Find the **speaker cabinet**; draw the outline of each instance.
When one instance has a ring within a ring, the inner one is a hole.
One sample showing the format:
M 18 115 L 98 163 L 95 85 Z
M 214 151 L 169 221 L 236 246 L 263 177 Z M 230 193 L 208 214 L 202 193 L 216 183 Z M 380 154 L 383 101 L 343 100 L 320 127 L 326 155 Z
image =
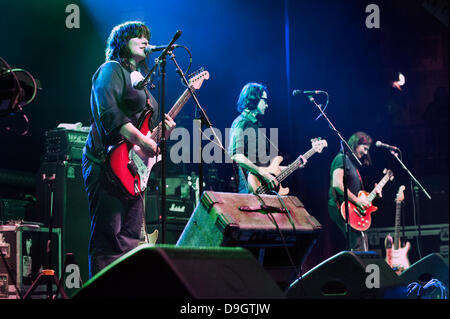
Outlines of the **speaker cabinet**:
M 432 279 L 436 279 L 443 283 L 447 287 L 449 287 L 449 267 L 445 260 L 441 255 L 436 253 L 432 253 L 421 259 L 413 264 L 400 275 L 404 282 L 408 284 L 415 282 L 423 285 L 428 282 Z
M 309 271 L 291 284 L 287 291 L 287 295 L 289 299 L 402 299 L 406 298 L 406 285 L 399 277 L 379 255 L 373 251 L 365 252 L 355 252 L 344 251 L 326 260 Z
M 247 250 L 240 248 L 187 248 L 170 245 L 155 246 L 141 245 L 123 256 L 98 273 L 75 295 L 73 299 L 118 298 L 150 298 L 165 299 L 169 298 L 218 299 L 285 299 L 286 296 Z
M 283 196 L 282 201 L 275 195 L 260 195 L 233 193 L 225 193 L 206 191 L 202 195 L 201 199 L 178 241 L 177 246 L 213 247 L 222 246 L 232 247 L 237 246 L 249 249 L 264 267 L 269 271 L 280 286 L 289 284 L 296 276 L 296 267 L 300 265 L 314 244 L 318 234 L 322 227 L 314 217 L 308 214 L 300 200 L 293 196 Z
M 74 254 L 79 266 L 81 278 L 84 282 L 88 280 L 88 247 L 90 232 L 90 226 L 88 202 L 87 195 L 84 190 L 81 166 L 81 163 L 63 161 L 65 162 L 42 162 L 37 178 L 37 188 L 36 192 L 37 198 L 36 211 L 36 215 L 33 221 L 37 221 L 48 225 L 49 221 L 51 197 L 48 183 L 42 178 L 45 173 L 46 178 L 54 175 L 55 179 L 52 184 L 53 194 L 53 227 L 57 227 L 62 229 L 62 254 L 63 258 L 69 252 Z

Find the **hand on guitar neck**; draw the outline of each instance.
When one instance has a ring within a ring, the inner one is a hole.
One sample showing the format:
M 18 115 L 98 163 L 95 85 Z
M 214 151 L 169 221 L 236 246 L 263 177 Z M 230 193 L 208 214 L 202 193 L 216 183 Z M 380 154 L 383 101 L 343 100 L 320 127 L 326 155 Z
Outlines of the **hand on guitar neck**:
M 108 176 L 113 179 L 126 196 L 134 197 L 138 196 L 146 189 L 148 180 L 153 166 L 161 159 L 157 145 L 162 137 L 162 125 L 166 126 L 165 137 L 167 138 L 175 127 L 174 119 L 191 96 L 191 90 L 198 90 L 205 79 L 209 79 L 209 72 L 202 69 L 190 76 L 189 84 L 190 90 L 186 89 L 166 115 L 164 123 L 160 122 L 154 129 L 150 129 L 151 118 L 152 114 L 150 110 L 143 112 L 138 121 L 137 127 L 130 123 L 121 126 L 120 133 L 124 136 L 125 140 L 113 145 L 108 149 L 106 162 Z
M 150 131 L 145 135 L 131 123 L 126 123 L 121 127 L 120 132 L 123 137 L 127 140 L 134 145 L 133 147 L 136 153 L 142 159 L 151 158 L 156 156 L 159 152 L 158 146 L 155 140 L 150 137 L 151 132 Z M 166 139 L 168 138 L 173 130 L 176 126 L 176 124 L 172 118 L 167 114 L 165 114 L 166 135 Z
M 278 187 L 279 187 L 277 194 L 284 196 L 289 193 L 289 187 L 284 188 L 280 183 L 296 170 L 304 167 L 311 156 L 316 153 L 321 153 L 324 147 L 327 147 L 327 141 L 320 138 L 313 138 L 311 141 L 311 149 L 297 158 L 297 159 L 287 166 L 279 166 L 283 160 L 283 157 L 277 156 L 272 159 L 268 167 L 257 167 L 252 164 L 256 170 L 251 172 L 248 176 L 248 190 L 253 193 L 260 194 L 266 194 Z

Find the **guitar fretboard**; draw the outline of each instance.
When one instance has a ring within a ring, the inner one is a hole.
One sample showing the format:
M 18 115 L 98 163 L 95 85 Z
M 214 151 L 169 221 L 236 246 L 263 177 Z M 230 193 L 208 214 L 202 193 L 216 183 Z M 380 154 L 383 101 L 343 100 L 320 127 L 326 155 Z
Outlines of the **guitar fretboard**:
M 189 99 L 191 95 L 189 89 L 186 89 L 171 109 L 168 113 L 168 114 L 172 119 L 176 119 L 175 118 L 181 110 L 184 105 Z M 163 114 L 163 119 L 153 131 L 151 135 L 151 139 L 152 138 L 158 143 L 160 142 L 162 134 L 162 124 L 166 122 Z M 194 91 L 193 87 L 192 90 Z
M 289 165 L 276 176 L 277 181 L 280 183 L 286 178 L 293 172 L 299 168 L 299 165 L 301 160 L 301 156 L 299 156 L 296 160 Z M 268 192 L 269 188 L 267 184 L 263 183 L 260 187 L 257 188 L 256 193 L 260 194 L 264 194 Z M 316 152 L 313 147 L 310 150 L 306 152 L 303 156 L 305 159 L 309 159 L 312 155 L 316 153 Z
M 367 200 L 371 203 L 374 199 L 376 196 L 376 189 L 377 187 L 379 188 L 382 189 L 390 178 L 390 177 L 387 173 L 380 181 L 377 186 L 376 188 L 373 189 L 369 195 L 367 196 Z
M 276 178 L 280 183 L 286 178 L 293 172 L 298 169 L 301 161 L 301 156 L 299 156 L 296 160 L 289 165 L 283 170 L 281 172 Z M 312 155 L 316 153 L 316 151 L 312 148 L 306 152 L 303 156 L 306 160 L 309 159 Z
M 395 225 L 394 242 L 394 248 L 396 251 L 399 247 L 399 242 L 400 224 L 401 208 L 402 202 L 400 201 L 396 201 L 396 210 Z

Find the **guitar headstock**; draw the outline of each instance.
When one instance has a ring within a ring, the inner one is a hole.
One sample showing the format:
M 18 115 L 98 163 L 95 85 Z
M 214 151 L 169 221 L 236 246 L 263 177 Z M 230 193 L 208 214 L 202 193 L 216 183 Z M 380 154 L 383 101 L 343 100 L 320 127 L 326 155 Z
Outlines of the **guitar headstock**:
M 315 138 L 311 139 L 312 148 L 313 148 L 315 152 L 320 153 L 322 152 L 323 148 L 327 147 L 327 141 L 323 139 L 323 140 L 319 137 L 320 138 Z
M 202 68 L 197 71 L 189 75 L 189 86 L 194 89 L 197 90 L 200 88 L 204 80 L 208 80 L 209 78 L 209 72 L 204 70 L 203 68 Z
M 404 199 L 404 194 L 405 186 L 403 185 L 401 185 L 398 190 L 398 192 L 397 192 L 395 201 L 399 203 L 403 201 Z
M 383 174 L 384 172 L 386 178 L 391 181 L 394 179 L 394 176 L 392 171 L 385 168 L 383 171 Z

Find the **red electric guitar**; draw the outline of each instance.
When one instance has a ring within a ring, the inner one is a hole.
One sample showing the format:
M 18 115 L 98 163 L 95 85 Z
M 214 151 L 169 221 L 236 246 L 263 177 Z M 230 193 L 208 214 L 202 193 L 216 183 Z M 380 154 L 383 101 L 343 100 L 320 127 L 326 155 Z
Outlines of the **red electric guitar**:
M 377 210 L 378 208 L 372 205 L 368 208 L 361 212 L 356 205 L 349 201 L 348 203 L 349 215 L 349 225 L 354 229 L 360 231 L 365 231 L 370 227 L 371 223 L 371 213 Z M 391 170 L 384 169 L 383 172 L 385 175 L 371 192 L 370 194 L 364 191 L 360 191 L 358 194 L 358 198 L 366 197 L 370 204 L 375 198 L 377 189 L 381 190 L 388 181 L 394 178 L 393 174 Z M 343 202 L 340 209 L 343 219 L 346 220 L 345 206 L 345 202 Z
M 125 140 L 109 148 L 107 156 L 108 172 L 112 178 L 128 196 L 135 197 L 142 193 L 146 188 L 150 173 L 153 166 L 161 159 L 161 155 L 149 158 L 144 155 L 138 146 L 132 144 Z M 138 128 L 143 134 L 149 136 L 158 143 L 160 142 L 162 129 L 160 123 L 152 132 L 149 127 L 149 121 L 152 115 L 151 110 L 143 113 L 139 121 Z M 190 76 L 189 87 L 193 90 L 198 90 L 201 86 L 204 80 L 209 79 L 209 72 L 202 69 Z M 174 120 L 191 95 L 189 89 L 186 89 L 168 113 Z
M 391 237 L 390 234 L 386 236 L 385 240 L 386 256 L 385 260 L 390 267 L 399 275 L 408 268 L 409 268 L 410 264 L 408 257 L 408 252 L 410 248 L 410 243 L 406 242 L 405 246 L 401 248 L 400 231 L 400 225 L 401 207 L 404 196 L 403 192 L 406 187 L 402 185 L 399 189 L 395 199 L 396 205 L 395 228 L 394 238 Z

